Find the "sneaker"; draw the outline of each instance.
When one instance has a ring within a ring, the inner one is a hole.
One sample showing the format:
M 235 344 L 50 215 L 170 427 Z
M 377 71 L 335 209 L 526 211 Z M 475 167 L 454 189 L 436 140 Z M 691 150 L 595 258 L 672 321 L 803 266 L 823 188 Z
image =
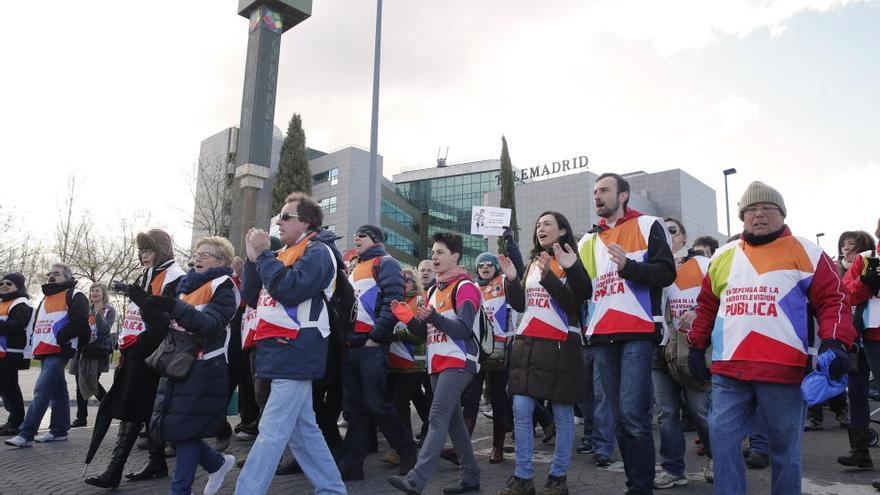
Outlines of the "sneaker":
M 581 444 L 576 448 L 577 453 L 582 454 L 588 454 L 595 453 L 594 447 L 590 443 L 586 442 L 581 442 Z
M 84 418 L 77 418 L 71 423 L 70 427 L 72 428 L 83 427 L 87 426 L 87 420 Z
M 409 495 L 419 495 L 422 493 L 405 475 L 389 476 L 387 480 L 390 484 L 400 491 Z
M 9 446 L 21 448 L 27 447 L 31 447 L 34 441 L 26 439 L 20 435 L 17 435 L 12 438 L 5 440 L 4 443 Z
M 8 424 L 6 424 L 1 427 L 0 428 L 0 436 L 14 436 L 18 434 L 18 428 L 12 426 Z
M 706 482 L 710 483 L 714 483 L 714 468 L 712 459 L 709 459 L 706 465 L 703 469 L 703 476 Z
M 203 493 L 206 495 L 215 495 L 219 490 L 223 483 L 225 477 L 228 472 L 232 470 L 236 463 L 235 457 L 233 455 L 223 454 L 224 462 L 218 470 L 209 474 L 208 480 L 205 486 Z
M 346 419 L 342 418 L 337 422 L 337 426 L 341 428 L 347 428 L 348 426 L 348 422 Z
M 569 491 L 567 485 L 567 478 L 565 475 L 558 477 L 549 474 L 545 485 L 537 495 L 568 495 Z
M 238 431 L 240 432 L 235 433 L 234 437 L 239 441 L 252 441 L 256 439 L 256 435 L 242 431 Z
M 764 453 L 759 452 L 755 450 L 751 450 L 748 456 L 745 460 L 746 465 L 750 468 L 755 469 L 761 469 L 766 468 L 769 464 L 769 455 Z
M 574 419 L 574 424 L 577 425 L 582 425 L 584 422 L 583 418 L 579 416 L 575 416 Z
M 594 459 L 594 463 L 596 466 L 601 468 L 609 466 L 611 463 L 611 459 L 603 454 L 595 454 Z
M 808 417 L 805 422 L 804 431 L 814 431 L 821 430 L 824 428 L 822 423 L 812 417 Z
M 687 478 L 683 475 L 675 475 L 666 471 L 663 471 L 656 475 L 653 483 L 654 489 L 665 489 L 677 486 L 684 486 L 688 484 Z
M 60 435 L 56 436 L 50 432 L 46 432 L 35 436 L 34 441 L 42 443 L 49 442 L 64 441 L 68 440 L 68 435 Z
M 494 415 L 494 414 L 493 410 L 489 409 L 490 410 L 481 410 L 481 414 L 484 416 L 489 419 L 493 419 Z

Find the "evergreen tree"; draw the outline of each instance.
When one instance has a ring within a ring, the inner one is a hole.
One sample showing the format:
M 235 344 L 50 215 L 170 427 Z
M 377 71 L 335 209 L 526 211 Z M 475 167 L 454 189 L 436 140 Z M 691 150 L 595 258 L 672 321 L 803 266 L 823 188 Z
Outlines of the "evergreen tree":
M 510 227 L 514 234 L 514 238 L 518 243 L 518 228 L 516 216 L 516 206 L 513 171 L 506 138 L 502 135 L 502 145 L 500 169 L 501 188 L 500 207 L 505 208 L 509 208 L 512 210 L 511 214 Z M 498 243 L 498 248 L 500 253 L 505 253 L 505 248 L 504 239 L 499 236 Z
M 272 212 L 279 212 L 284 205 L 286 198 L 291 192 L 303 192 L 310 195 L 312 187 L 312 175 L 310 171 L 306 151 L 305 136 L 300 115 L 295 113 L 289 123 L 288 130 L 281 148 L 281 155 L 273 191 Z

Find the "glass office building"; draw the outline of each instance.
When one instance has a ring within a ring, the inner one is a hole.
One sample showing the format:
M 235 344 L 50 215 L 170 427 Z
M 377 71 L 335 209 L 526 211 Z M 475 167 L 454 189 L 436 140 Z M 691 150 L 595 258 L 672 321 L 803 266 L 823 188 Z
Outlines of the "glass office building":
M 497 178 L 500 164 L 498 160 L 486 160 L 478 162 L 406 172 L 395 175 L 396 193 L 417 209 L 424 217 L 427 227 L 421 240 L 419 257 L 426 259 L 430 257 L 431 237 L 435 232 L 450 231 L 461 233 L 464 239 L 464 252 L 461 262 L 463 266 L 471 267 L 480 253 L 488 250 L 487 238 L 470 234 L 472 206 L 482 205 L 485 193 L 500 190 Z

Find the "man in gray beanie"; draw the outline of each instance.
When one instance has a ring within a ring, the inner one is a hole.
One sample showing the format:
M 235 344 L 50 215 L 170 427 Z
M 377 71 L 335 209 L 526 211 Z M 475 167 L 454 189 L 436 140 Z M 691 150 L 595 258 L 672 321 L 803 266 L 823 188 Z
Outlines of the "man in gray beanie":
M 746 479 L 740 441 L 754 421 L 762 417 L 767 423 L 772 471 L 772 494 L 801 493 L 801 440 L 803 433 L 804 404 L 800 389 L 808 359 L 808 309 L 815 312 L 821 346 L 818 355 L 829 353 L 828 375 L 836 381 L 850 369 L 847 351 L 855 337 L 848 294 L 842 290 L 838 271 L 826 253 L 811 240 L 794 236 L 784 222 L 787 211 L 780 191 L 760 182 L 753 182 L 747 188 L 739 204 L 739 215 L 744 224 L 742 238 L 729 243 L 716 252 L 701 287 L 697 302 L 697 316 L 688 335 L 691 348 L 687 359 L 691 376 L 709 379 L 704 350 L 712 343 L 712 406 L 709 418 L 709 433 L 715 468 L 714 478 L 716 493 L 747 493 Z

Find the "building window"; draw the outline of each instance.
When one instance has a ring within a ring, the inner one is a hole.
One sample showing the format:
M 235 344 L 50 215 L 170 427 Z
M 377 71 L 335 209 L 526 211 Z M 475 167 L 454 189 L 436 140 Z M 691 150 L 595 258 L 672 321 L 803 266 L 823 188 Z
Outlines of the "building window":
M 313 175 L 313 185 L 317 185 L 328 181 L 330 185 L 334 185 L 338 184 L 339 176 L 339 168 L 332 168 L 330 170 Z
M 319 201 L 319 206 L 327 213 L 331 213 L 331 214 L 336 212 L 337 196 L 326 198 Z

